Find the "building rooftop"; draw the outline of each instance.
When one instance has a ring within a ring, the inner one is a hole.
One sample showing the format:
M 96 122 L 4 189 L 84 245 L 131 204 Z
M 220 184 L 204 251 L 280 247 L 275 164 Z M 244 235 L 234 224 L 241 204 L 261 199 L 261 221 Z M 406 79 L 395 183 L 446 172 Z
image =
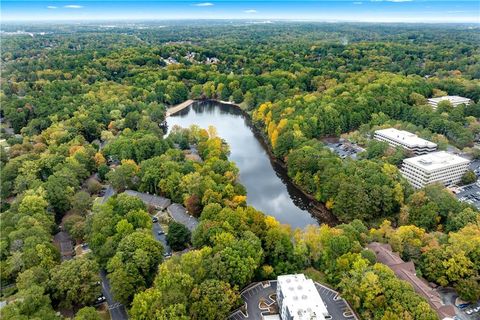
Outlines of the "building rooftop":
M 132 190 L 127 190 L 126 189 L 125 194 L 136 197 L 142 200 L 147 206 L 151 205 L 155 207 L 160 210 L 163 210 L 167 208 L 171 203 L 170 199 L 165 198 L 160 196 L 143 193 Z
M 423 147 L 436 148 L 437 146 L 436 144 L 427 140 L 421 138 L 414 134 L 407 131 L 402 130 L 398 130 L 394 128 L 386 128 L 388 129 L 383 129 L 375 131 L 375 133 L 383 136 L 389 139 L 400 142 L 407 145 L 411 148 L 418 147 Z
M 403 162 L 420 168 L 425 171 L 430 172 L 447 167 L 452 166 L 467 164 L 470 162 L 469 160 L 443 151 L 439 151 L 437 152 L 433 152 L 428 154 L 410 158 L 403 160 Z
M 430 102 L 436 104 L 440 103 L 442 101 L 448 101 L 453 105 L 457 105 L 463 103 L 469 103 L 471 100 L 468 98 L 463 97 L 454 95 L 455 96 L 444 96 L 435 98 L 431 98 L 427 100 Z
M 277 314 L 273 314 L 275 315 L 263 315 L 263 320 L 281 320 L 280 316 Z
M 315 286 L 314 282 L 310 279 L 306 279 L 305 274 L 296 274 L 292 275 L 286 275 L 278 276 L 278 286 L 280 286 L 283 296 L 284 294 L 283 304 L 287 306 L 291 316 L 296 320 L 309 319 L 307 320 L 316 319 L 323 320 L 328 315 L 328 311 Z
M 373 242 L 366 246 L 374 252 L 377 258 L 377 261 L 386 265 L 392 270 L 399 279 L 409 282 L 417 293 L 423 296 L 427 301 L 435 312 L 439 315 L 440 319 L 452 317 L 455 315 L 455 311 L 452 305 L 444 305 L 439 294 L 434 290 L 423 280 L 417 276 L 415 270 L 413 262 L 404 262 L 397 254 L 393 252 L 391 246 L 388 244 L 382 244 L 377 242 Z

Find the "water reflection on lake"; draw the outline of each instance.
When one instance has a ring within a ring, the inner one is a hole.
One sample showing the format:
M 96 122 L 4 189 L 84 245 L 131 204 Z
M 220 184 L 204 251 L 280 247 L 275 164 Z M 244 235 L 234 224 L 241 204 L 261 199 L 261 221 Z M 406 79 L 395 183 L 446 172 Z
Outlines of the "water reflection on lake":
M 307 210 L 310 202 L 290 184 L 281 167 L 271 162 L 268 154 L 265 148 L 255 136 L 243 114 L 236 107 L 213 102 L 197 103 L 166 119 L 170 130 L 175 124 L 186 128 L 193 124 L 206 128 L 210 125 L 215 126 L 219 135 L 229 144 L 231 152 L 229 159 L 235 162 L 240 171 L 240 181 L 247 189 L 247 203 L 265 213 L 273 216 L 282 223 L 286 223 L 294 227 L 303 227 L 309 224 L 318 225 L 318 221 Z

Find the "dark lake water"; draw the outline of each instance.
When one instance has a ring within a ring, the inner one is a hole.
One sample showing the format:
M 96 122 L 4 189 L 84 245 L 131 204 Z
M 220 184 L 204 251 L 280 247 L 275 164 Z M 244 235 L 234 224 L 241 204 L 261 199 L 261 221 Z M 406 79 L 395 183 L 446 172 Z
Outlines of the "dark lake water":
M 205 129 L 210 125 L 215 126 L 219 135 L 229 144 L 231 153 L 229 159 L 237 164 L 240 174 L 240 181 L 247 189 L 247 203 L 266 214 L 273 216 L 282 223 L 290 224 L 294 228 L 298 227 L 302 228 L 309 224 L 319 225 L 319 221 L 308 212 L 310 201 L 291 184 L 286 176 L 284 169 L 271 161 L 265 147 L 255 135 L 243 113 L 235 107 L 214 102 L 197 102 L 166 119 L 170 130 L 174 125 L 185 127 L 195 124 Z

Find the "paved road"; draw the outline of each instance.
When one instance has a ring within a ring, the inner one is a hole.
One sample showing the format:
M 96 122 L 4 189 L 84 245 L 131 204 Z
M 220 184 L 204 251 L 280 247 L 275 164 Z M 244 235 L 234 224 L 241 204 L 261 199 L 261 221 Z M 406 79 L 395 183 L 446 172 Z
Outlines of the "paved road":
M 114 300 L 113 296 L 111 292 L 110 286 L 105 270 L 101 270 L 100 275 L 102 282 L 102 293 L 106 298 L 111 318 L 111 320 L 128 320 L 128 315 L 124 306 L 118 302 Z
M 163 231 L 159 223 L 153 223 L 152 232 L 153 235 L 156 240 L 160 242 L 164 246 L 165 252 L 166 253 L 170 253 L 171 255 L 171 249 L 167 243 L 166 237 L 165 233 L 164 233 L 160 235 L 158 233 L 159 231 Z
M 111 196 L 115 195 L 115 192 L 111 185 L 108 185 L 107 189 L 106 189 L 103 197 L 102 198 L 100 203 L 102 204 L 106 202 Z

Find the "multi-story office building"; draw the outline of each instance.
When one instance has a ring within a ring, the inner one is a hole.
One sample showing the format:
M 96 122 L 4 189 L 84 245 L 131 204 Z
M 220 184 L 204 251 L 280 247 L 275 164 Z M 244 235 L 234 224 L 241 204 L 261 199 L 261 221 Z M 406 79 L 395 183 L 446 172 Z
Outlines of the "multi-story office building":
M 427 185 L 435 182 L 439 182 L 447 186 L 460 182 L 462 175 L 468 170 L 469 160 L 443 151 L 440 151 L 403 160 L 403 165 L 401 171 L 404 177 L 416 188 L 421 188 Z
M 437 148 L 436 144 L 427 140 L 420 138 L 416 135 L 412 133 L 406 131 L 400 130 L 393 128 L 384 129 L 375 131 L 374 139 L 386 142 L 393 147 L 400 146 L 416 155 L 420 155 L 435 151 Z
M 436 109 L 439 103 L 443 101 L 449 101 L 450 103 L 453 107 L 457 107 L 458 105 L 463 104 L 467 105 L 473 102 L 472 101 L 471 99 L 459 96 L 444 96 L 442 97 L 432 98 L 428 99 L 428 103 L 435 109 Z
M 287 275 L 279 276 L 277 280 L 277 300 L 280 316 L 282 320 L 323 320 L 330 315 L 319 293 L 316 288 L 314 283 L 311 279 L 307 279 L 304 274 L 295 274 L 293 275 Z

